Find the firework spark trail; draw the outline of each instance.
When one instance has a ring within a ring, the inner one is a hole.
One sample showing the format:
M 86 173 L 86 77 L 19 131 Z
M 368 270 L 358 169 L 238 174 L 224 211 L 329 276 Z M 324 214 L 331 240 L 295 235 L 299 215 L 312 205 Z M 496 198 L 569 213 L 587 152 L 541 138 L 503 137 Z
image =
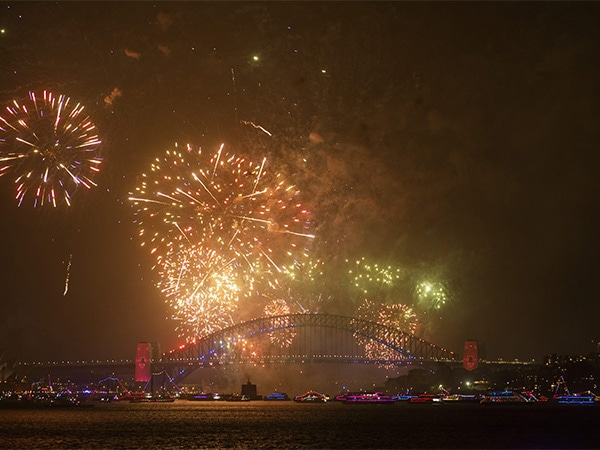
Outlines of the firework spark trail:
M 240 122 L 246 125 L 249 125 L 253 127 L 262 131 L 269 136 L 272 136 L 272 133 L 267 130 L 263 127 L 254 123 L 255 122 L 247 121 L 242 121 Z
M 70 254 L 69 260 L 67 265 L 66 272 L 65 285 L 64 289 L 63 296 L 66 296 L 68 292 L 69 288 L 70 272 L 72 261 L 72 254 Z
M 179 225 L 180 224 L 175 223 L 174 224 L 180 232 L 181 234 L 190 245 L 194 245 L 193 244 L 190 240 L 185 232 Z
M 61 201 L 70 206 L 73 191 L 82 186 L 88 189 L 96 185 L 92 179 L 99 170 L 102 160 L 97 153 L 101 144 L 93 123 L 83 115 L 84 108 L 80 103 L 71 108 L 69 98 L 63 95 L 56 97 L 48 91 L 43 91 L 42 97 L 38 97 L 34 92 L 29 92 L 29 98 L 22 103 L 13 99 L 13 106 L 7 106 L 5 115 L 0 117 L 0 176 L 14 173 L 14 182 L 16 186 L 16 198 L 20 207 L 29 195 L 33 196 L 34 207 L 50 204 L 56 208 Z
M 217 170 L 218 165 L 220 158 L 222 150 L 223 150 L 224 144 L 222 143 L 218 151 L 215 159 L 215 163 L 213 167 L 213 171 L 211 175 L 211 181 L 214 176 Z
M 264 157 L 258 173 L 256 176 L 256 178 L 253 189 L 252 194 L 253 196 L 256 192 L 256 189 L 262 175 L 264 167 L 266 160 Z

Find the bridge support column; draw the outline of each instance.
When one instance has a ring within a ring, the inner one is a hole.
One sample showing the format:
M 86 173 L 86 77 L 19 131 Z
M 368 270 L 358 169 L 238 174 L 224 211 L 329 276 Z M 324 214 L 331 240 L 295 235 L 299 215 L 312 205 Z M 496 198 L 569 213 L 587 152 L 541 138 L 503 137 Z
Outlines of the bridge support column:
M 151 377 L 151 364 L 153 351 L 153 347 L 152 343 L 148 342 L 140 342 L 137 346 L 136 356 L 135 363 L 136 361 L 135 370 L 135 382 L 148 382 Z
M 469 371 L 471 371 L 477 368 L 479 359 L 478 352 L 478 345 L 477 341 L 466 341 L 464 345 L 463 362 L 463 368 Z

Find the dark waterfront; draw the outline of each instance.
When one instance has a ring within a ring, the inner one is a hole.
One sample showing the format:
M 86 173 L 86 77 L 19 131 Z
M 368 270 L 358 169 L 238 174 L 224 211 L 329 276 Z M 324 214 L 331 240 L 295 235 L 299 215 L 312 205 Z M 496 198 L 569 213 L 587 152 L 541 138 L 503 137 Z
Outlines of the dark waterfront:
M 35 410 L 0 410 L 0 448 L 129 448 L 133 449 L 244 448 L 509 448 L 600 448 L 600 408 L 596 406 L 523 405 L 490 407 L 477 404 L 412 405 L 399 403 L 390 405 L 346 405 L 336 402 L 324 404 L 298 404 L 291 402 L 205 403 L 180 400 L 165 404 L 95 403 L 91 408 L 51 408 Z

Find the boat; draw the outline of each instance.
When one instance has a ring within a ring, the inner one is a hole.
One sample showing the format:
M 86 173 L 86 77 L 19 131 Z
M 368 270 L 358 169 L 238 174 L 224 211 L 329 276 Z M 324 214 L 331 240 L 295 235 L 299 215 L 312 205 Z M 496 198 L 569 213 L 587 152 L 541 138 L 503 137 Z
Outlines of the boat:
M 149 398 L 140 398 L 132 399 L 128 402 L 133 403 L 170 403 L 175 402 L 175 398 L 171 397 L 151 397 Z
M 145 396 L 145 392 L 133 392 L 128 389 L 118 377 L 107 377 L 97 382 L 97 387 L 90 394 L 90 399 L 95 401 L 106 402 L 106 403 L 122 401 Z
M 189 394 L 187 398 L 190 401 L 212 401 L 214 400 L 213 395 L 213 393 L 200 392 L 202 393 Z
M 397 394 L 391 397 L 398 402 L 410 402 L 411 399 L 417 397 L 416 395 L 404 394 Z
M 529 395 L 516 391 L 509 390 L 507 391 L 495 391 L 485 395 L 483 397 L 480 401 L 481 404 L 489 405 L 492 404 L 535 404 L 538 400 L 533 396 Z
M 445 403 L 446 402 L 452 403 L 457 402 L 478 402 L 482 399 L 480 396 L 473 394 L 450 394 L 443 397 L 442 396 L 441 401 Z
M 230 394 L 226 399 L 227 402 L 246 402 L 252 400 L 247 396 L 243 394 Z
M 340 394 L 334 397 L 334 400 L 337 401 L 343 402 L 348 397 L 352 397 L 359 396 L 364 394 L 364 392 L 345 392 L 347 393 Z
M 94 392 L 89 395 L 90 400 L 109 403 L 115 401 L 119 401 L 121 400 L 121 396 L 117 393 L 105 392 Z
M 363 392 L 361 393 L 353 393 L 345 394 L 341 400 L 345 404 L 392 404 L 396 402 L 396 401 L 392 396 L 386 395 L 380 392 Z
M 42 394 L 35 392 L 25 392 L 27 393 L 12 394 L 5 396 L 0 393 L 0 409 L 31 409 L 54 408 L 93 407 L 93 405 L 89 403 L 83 398 L 74 393 L 68 392 L 51 392 Z
M 182 395 L 182 390 L 173 382 L 173 378 L 169 376 L 166 370 L 164 370 L 158 373 L 152 373 L 143 390 L 135 393 L 132 393 L 129 399 L 129 403 L 161 403 L 174 402 L 176 399 L 171 390 L 167 389 L 167 384 L 176 389 L 178 393 L 177 396 Z
M 301 403 L 324 403 L 330 400 L 327 395 L 311 390 L 310 390 L 305 393 L 294 397 L 294 402 Z
M 223 401 L 228 400 L 229 396 L 224 394 L 213 392 L 199 392 L 201 393 L 188 394 L 186 398 L 190 401 Z
M 274 393 L 265 396 L 263 400 L 268 401 L 289 401 L 292 399 L 285 393 L 274 392 Z
M 593 393 L 589 391 L 575 393 L 571 393 L 568 388 L 563 376 L 560 376 L 554 393 L 553 400 L 559 404 L 566 405 L 595 405 L 599 398 Z M 562 392 L 560 391 L 562 386 Z
M 428 393 L 422 393 L 415 397 L 412 397 L 409 401 L 409 403 L 414 404 L 434 403 L 438 403 L 442 401 L 442 395 L 438 394 Z
M 114 398 L 115 401 L 122 401 L 147 398 L 146 393 L 142 392 L 127 392 L 127 393 Z
M 595 405 L 597 402 L 597 398 L 595 394 L 588 392 L 582 392 L 573 394 L 563 395 L 554 398 L 559 404 L 580 405 Z

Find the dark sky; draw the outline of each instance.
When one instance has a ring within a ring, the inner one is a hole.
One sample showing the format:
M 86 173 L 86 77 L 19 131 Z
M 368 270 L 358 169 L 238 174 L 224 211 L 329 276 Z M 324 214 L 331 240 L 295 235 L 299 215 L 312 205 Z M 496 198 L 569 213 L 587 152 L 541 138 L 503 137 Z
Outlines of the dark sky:
M 415 280 L 430 276 L 444 285 L 452 299 L 420 330 L 423 338 L 459 352 L 465 339 L 475 339 L 485 346 L 488 358 L 537 359 L 548 353 L 579 354 L 595 350 L 600 312 L 599 262 L 600 76 L 600 2 L 99 2 L 0 2 L 0 103 L 4 106 L 46 89 L 81 102 L 99 130 L 104 161 L 94 189 L 77 191 L 71 207 L 41 208 L 16 204 L 12 179 L 0 176 L 0 351 L 21 361 L 133 358 L 137 341 L 158 341 L 166 351 L 179 344 L 168 306 L 154 285 L 151 257 L 138 245 L 132 207 L 127 199 L 152 160 L 176 142 L 217 148 L 220 143 L 258 160 L 264 156 L 299 187 L 314 218 L 315 239 L 310 252 L 329 267 L 330 279 L 320 287 L 331 300 L 321 308 L 326 312 L 353 315 L 358 302 L 340 276 L 344 260 L 363 258 L 407 269 Z M 271 137 L 242 122 L 259 124 L 272 133 Z M 105 100 L 116 87 L 122 92 L 110 103 Z M 69 292 L 63 295 L 69 259 Z

